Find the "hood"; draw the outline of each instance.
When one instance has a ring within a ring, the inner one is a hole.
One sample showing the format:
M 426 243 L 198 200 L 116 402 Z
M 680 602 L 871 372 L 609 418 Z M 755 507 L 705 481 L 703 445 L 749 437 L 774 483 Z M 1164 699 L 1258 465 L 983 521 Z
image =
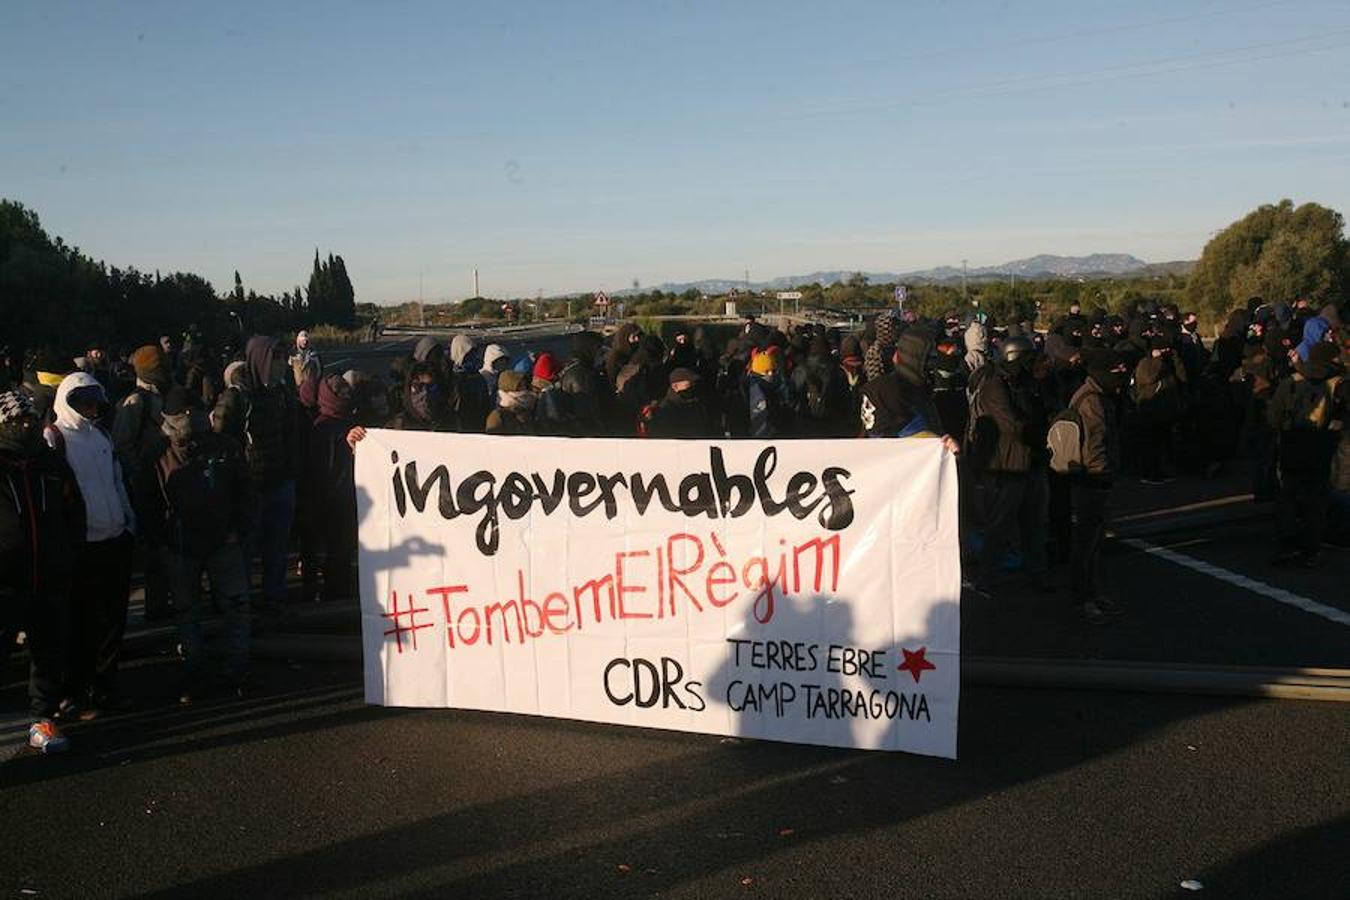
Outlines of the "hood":
M 484 352 L 483 363 L 481 371 L 487 373 L 496 372 L 498 369 L 497 364 L 498 360 L 505 359 L 509 361 L 509 355 L 505 349 L 499 344 L 494 343 L 488 345 Z
M 351 416 L 353 404 L 353 392 L 350 383 L 338 374 L 331 374 L 319 381 L 317 389 L 317 404 L 321 418 L 336 420 L 346 419 Z
M 590 367 L 594 365 L 597 355 L 603 346 L 603 340 L 600 335 L 592 331 L 583 331 L 573 335 L 571 343 L 572 357 L 576 359 Z
M 69 396 L 72 391 L 82 388 L 96 388 L 102 393 L 103 389 L 95 377 L 82 371 L 65 376 L 57 390 L 53 407 L 57 425 L 64 429 L 77 430 L 94 427 L 93 423 L 81 416 L 69 403 Z
M 1330 323 L 1320 316 L 1309 319 L 1304 325 L 1302 341 L 1296 349 L 1300 359 L 1306 362 L 1313 347 L 1324 341 L 1327 334 L 1331 329 Z
M 476 347 L 476 343 L 470 335 L 460 334 L 451 339 L 450 354 L 451 360 L 456 368 L 462 367 L 469 356 Z
M 256 335 L 248 339 L 245 348 L 245 359 L 250 387 L 255 390 L 265 389 L 271 386 L 271 364 L 274 353 L 279 349 L 284 349 L 280 341 L 272 337 L 260 335 Z
M 986 327 L 982 322 L 972 321 L 965 332 L 964 340 L 967 351 L 987 352 L 988 346 L 988 332 Z
M 237 360 L 230 363 L 225 367 L 223 375 L 223 382 L 226 387 L 244 387 L 247 370 L 247 363 L 242 360 Z
M 906 332 L 896 344 L 896 373 L 902 379 L 915 386 L 922 386 L 926 383 L 925 370 L 928 356 L 934 345 L 934 336 L 926 330 L 916 328 Z
M 413 353 L 414 360 L 421 362 L 426 362 L 433 353 L 442 346 L 435 337 L 425 336 L 419 340 L 415 346 Z

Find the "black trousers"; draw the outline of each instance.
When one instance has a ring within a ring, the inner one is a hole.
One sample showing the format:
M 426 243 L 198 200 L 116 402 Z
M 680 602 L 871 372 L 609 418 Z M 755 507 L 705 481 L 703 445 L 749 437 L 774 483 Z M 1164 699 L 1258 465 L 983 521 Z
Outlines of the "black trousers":
M 68 584 L 56 584 L 48 580 L 38 595 L 23 596 L 22 628 L 25 634 L 25 645 L 30 657 L 28 692 L 31 715 L 37 719 L 50 718 L 55 715 L 65 694 L 70 626 L 70 593 Z
M 100 542 L 88 542 L 77 547 L 71 603 L 68 675 L 68 689 L 72 697 L 91 696 L 97 700 L 116 696 L 120 652 L 126 625 L 134 542 L 130 534 Z
M 310 506 L 311 514 L 308 526 L 310 556 L 305 561 L 303 579 L 305 600 L 313 600 L 319 593 L 319 576 L 321 567 L 324 600 L 353 600 L 358 596 L 354 568 L 358 547 L 358 538 L 354 495 L 347 494 L 334 497 L 324 497 Z
M 1292 470 L 1281 468 L 1279 475 L 1279 487 L 1276 510 L 1278 535 L 1281 549 L 1298 551 L 1310 555 L 1318 551 L 1326 531 L 1330 496 L 1329 474 L 1326 470 L 1316 471 Z
M 1110 488 L 1084 480 L 1076 481 L 1071 485 L 1071 502 L 1074 522 L 1071 548 L 1070 575 L 1072 598 L 1075 603 L 1082 603 L 1101 594 L 1101 555 L 1109 506 Z

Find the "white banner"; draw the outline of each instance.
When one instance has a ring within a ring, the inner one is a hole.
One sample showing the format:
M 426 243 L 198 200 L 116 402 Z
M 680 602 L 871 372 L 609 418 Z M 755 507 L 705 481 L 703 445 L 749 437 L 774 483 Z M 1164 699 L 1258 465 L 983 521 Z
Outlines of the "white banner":
M 489 710 L 844 747 L 897 750 L 955 758 L 959 691 L 959 564 L 956 465 L 937 440 L 683 441 L 507 437 L 372 430 L 358 446 L 356 465 L 366 697 L 373 704 Z

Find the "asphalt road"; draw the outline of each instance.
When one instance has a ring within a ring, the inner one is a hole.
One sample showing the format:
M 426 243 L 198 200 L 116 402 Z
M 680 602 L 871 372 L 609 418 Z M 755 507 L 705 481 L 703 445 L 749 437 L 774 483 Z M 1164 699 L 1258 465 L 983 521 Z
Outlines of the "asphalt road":
M 1342 705 L 1288 701 L 1230 702 L 1173 696 L 971 689 L 963 692 L 960 761 L 815 748 L 482 713 L 375 709 L 361 703 L 358 666 L 263 664 L 259 692 L 249 699 L 180 709 L 173 702 L 171 662 L 156 658 L 131 669 L 132 686 L 145 702 L 135 714 L 73 729 L 76 748 L 64 758 L 22 754 L 0 767 L 5 839 L 0 844 L 0 889 L 10 896 L 123 897 L 425 896 L 430 897 L 1177 897 L 1183 880 L 1197 879 L 1211 897 L 1343 897 L 1350 880 L 1350 717 Z

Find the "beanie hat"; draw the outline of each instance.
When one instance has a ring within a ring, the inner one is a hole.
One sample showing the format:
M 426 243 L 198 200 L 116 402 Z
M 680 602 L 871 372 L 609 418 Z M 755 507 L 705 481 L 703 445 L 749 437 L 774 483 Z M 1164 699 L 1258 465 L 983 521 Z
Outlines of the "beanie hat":
M 858 337 L 854 335 L 848 335 L 841 340 L 840 351 L 841 360 L 853 359 L 861 362 L 862 353 Z
M 555 358 L 551 353 L 542 352 L 535 361 L 533 369 L 533 378 L 551 382 L 555 381 L 560 372 L 560 368 Z
M 755 374 L 763 376 L 771 375 L 777 371 L 778 365 L 777 352 L 771 349 L 757 352 L 753 354 L 750 365 L 751 371 Z
M 135 371 L 137 378 L 149 382 L 165 374 L 164 356 L 160 347 L 153 345 L 147 345 L 141 347 L 132 354 L 130 360 Z
M 34 415 L 34 406 L 28 395 L 18 391 L 8 391 L 0 395 L 0 424 L 15 422 L 24 417 Z

